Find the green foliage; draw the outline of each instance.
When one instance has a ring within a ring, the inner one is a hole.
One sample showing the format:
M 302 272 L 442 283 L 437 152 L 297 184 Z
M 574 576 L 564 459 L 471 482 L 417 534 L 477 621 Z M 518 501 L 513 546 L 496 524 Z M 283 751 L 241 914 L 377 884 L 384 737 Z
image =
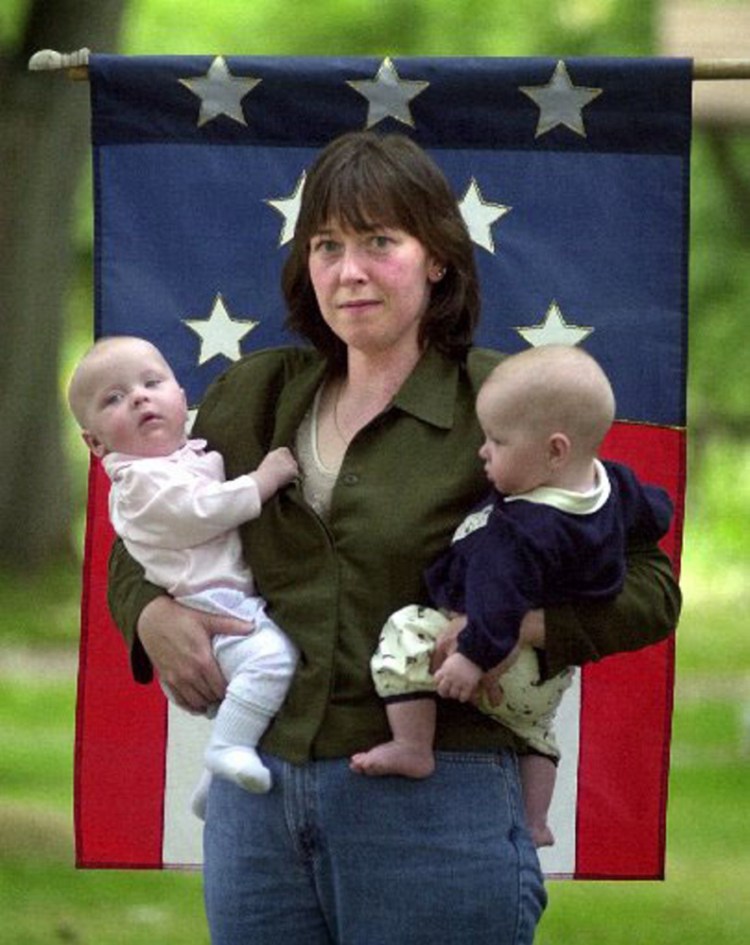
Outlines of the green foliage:
M 724 415 L 745 421 L 745 439 L 750 428 L 750 414 L 748 396 L 748 372 L 744 348 L 738 341 L 750 307 L 750 267 L 747 263 L 750 240 L 748 224 L 749 203 L 738 200 L 735 192 L 722 177 L 714 160 L 706 137 L 698 133 L 694 142 L 692 160 L 691 223 L 690 388 L 690 419 L 718 422 Z M 744 188 L 750 188 L 750 137 L 746 133 L 733 135 L 727 142 L 733 162 L 744 179 Z
M 70 647 L 77 640 L 79 619 L 80 567 L 77 561 L 65 560 L 47 566 L 37 573 L 30 573 L 27 569 L 21 570 L 0 569 L 0 656 L 4 647 Z
M 0 6 L 0 50 L 11 48 L 18 40 L 21 34 L 23 23 L 31 0 L 5 0 Z
M 628 0 L 528 0 L 523 3 L 476 0 L 439 4 L 436 0 L 344 0 L 288 0 L 284 4 L 271 0 L 225 0 L 195 17 L 186 17 L 186 0 L 132 0 L 125 21 L 123 52 L 160 54 L 212 53 L 255 55 L 415 55 L 426 56 L 453 55 L 635 55 L 648 53 L 650 42 L 651 0 L 634 4 Z
M 717 555 L 723 560 L 722 568 L 730 572 L 734 569 L 745 569 L 745 585 L 750 564 L 750 545 L 747 540 L 750 529 L 750 443 L 716 437 L 706 444 L 697 460 L 699 477 L 689 495 L 688 514 L 695 515 L 702 527 L 692 530 L 692 537 L 697 545 L 697 550 L 706 549 L 706 563 L 709 569 L 716 570 Z

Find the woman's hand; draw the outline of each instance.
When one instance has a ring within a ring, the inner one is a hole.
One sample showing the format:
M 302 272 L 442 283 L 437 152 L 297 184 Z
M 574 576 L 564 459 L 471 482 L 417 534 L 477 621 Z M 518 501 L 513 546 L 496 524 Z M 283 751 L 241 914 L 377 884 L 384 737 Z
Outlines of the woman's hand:
M 224 698 L 226 682 L 214 657 L 211 644 L 212 636 L 218 634 L 247 634 L 253 629 L 252 625 L 233 618 L 203 613 L 178 603 L 168 596 L 164 595 L 151 601 L 143 610 L 138 622 L 137 632 L 144 649 L 163 683 L 168 687 L 175 702 L 182 708 L 194 713 L 205 713 L 208 707 Z
M 530 610 L 525 614 L 520 625 L 519 636 L 519 643 L 538 649 L 545 649 L 546 635 L 545 613 L 544 609 Z

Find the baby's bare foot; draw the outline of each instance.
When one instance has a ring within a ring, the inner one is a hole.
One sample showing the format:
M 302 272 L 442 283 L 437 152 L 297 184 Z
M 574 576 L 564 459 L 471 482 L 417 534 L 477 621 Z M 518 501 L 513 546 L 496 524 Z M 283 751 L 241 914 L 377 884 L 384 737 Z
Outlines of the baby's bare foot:
M 398 775 L 410 778 L 427 778 L 434 772 L 435 763 L 432 751 L 425 748 L 399 742 L 394 740 L 377 746 L 369 751 L 353 755 L 350 761 L 350 767 L 352 771 L 370 776 Z
M 542 847 L 553 846 L 555 842 L 554 835 L 546 823 L 539 824 L 531 824 L 529 829 L 536 848 Z

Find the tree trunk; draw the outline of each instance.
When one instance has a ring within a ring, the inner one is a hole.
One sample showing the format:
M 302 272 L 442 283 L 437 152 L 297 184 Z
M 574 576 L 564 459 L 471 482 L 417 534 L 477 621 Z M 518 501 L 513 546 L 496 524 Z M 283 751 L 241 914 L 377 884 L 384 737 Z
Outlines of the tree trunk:
M 114 51 L 126 0 L 35 0 L 29 10 L 22 38 L 12 57 L 0 61 L 0 168 L 0 286 L 2 341 L 0 364 L 0 441 L 4 446 L 0 468 L 0 562 L 20 567 L 34 566 L 70 550 L 71 510 L 70 485 L 62 444 L 59 362 L 64 311 L 72 264 L 71 233 L 76 191 L 89 146 L 88 82 L 70 82 L 63 74 L 29 73 L 26 65 L 31 54 L 45 47 L 68 53 L 85 45 L 95 51 Z

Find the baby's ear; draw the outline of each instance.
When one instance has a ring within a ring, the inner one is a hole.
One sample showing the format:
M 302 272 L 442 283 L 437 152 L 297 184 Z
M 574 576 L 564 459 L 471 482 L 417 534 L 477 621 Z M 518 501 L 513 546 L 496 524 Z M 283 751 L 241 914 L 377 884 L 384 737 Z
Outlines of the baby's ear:
M 558 467 L 566 462 L 570 454 L 571 446 L 569 437 L 565 434 L 560 432 L 555 432 L 549 437 L 548 444 L 548 451 L 550 464 L 554 467 Z
M 106 449 L 103 443 L 93 434 L 86 430 L 81 431 L 82 438 L 92 454 L 101 459 L 106 454 Z

